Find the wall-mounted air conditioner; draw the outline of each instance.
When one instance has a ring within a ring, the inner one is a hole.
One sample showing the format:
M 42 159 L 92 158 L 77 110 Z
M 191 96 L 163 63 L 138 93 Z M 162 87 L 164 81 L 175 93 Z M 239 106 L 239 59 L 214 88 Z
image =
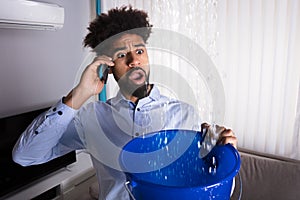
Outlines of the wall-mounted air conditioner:
M 24 29 L 47 30 L 56 30 L 62 28 L 64 23 L 64 8 L 60 7 L 59 5 L 39 2 L 32 1 L 26 0 L 0 0 L 0 28 L 11 28 Z

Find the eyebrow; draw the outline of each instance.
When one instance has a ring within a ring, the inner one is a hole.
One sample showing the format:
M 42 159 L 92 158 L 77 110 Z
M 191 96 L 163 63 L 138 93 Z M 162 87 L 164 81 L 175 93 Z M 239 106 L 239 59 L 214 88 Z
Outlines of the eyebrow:
M 119 47 L 121 48 L 116 48 L 112 50 L 112 55 L 119 51 L 126 50 L 127 47 Z M 133 45 L 135 47 L 145 47 L 145 44 L 141 43 Z

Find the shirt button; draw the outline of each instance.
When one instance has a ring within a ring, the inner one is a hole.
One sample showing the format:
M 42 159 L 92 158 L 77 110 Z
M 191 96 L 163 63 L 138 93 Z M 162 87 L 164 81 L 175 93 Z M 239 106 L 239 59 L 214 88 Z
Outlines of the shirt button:
M 136 134 L 135 132 L 135 136 L 139 136 L 139 135 L 138 131 Z
M 62 111 L 58 111 L 58 115 L 62 115 L 64 113 Z
M 137 111 L 140 111 L 140 108 L 137 108 Z
M 56 107 L 54 107 L 53 110 L 54 113 L 56 111 Z
M 33 133 L 38 134 L 39 132 L 37 130 Z

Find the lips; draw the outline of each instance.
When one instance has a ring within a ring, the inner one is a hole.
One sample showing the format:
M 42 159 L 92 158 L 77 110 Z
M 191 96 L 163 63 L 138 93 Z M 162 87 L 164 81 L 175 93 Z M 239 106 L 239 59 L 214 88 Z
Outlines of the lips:
M 135 83 L 139 85 L 140 84 L 141 84 L 145 83 L 146 79 L 146 75 L 144 70 L 140 68 L 135 68 L 137 69 L 133 69 L 132 72 L 131 70 L 128 76 L 129 79 Z

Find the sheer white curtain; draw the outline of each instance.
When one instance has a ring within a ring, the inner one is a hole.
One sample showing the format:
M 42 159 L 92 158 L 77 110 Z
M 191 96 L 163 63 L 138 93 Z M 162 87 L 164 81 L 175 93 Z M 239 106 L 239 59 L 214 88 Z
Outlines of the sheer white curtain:
M 225 112 L 226 111 L 224 124 L 233 128 L 240 142 L 237 146 L 257 151 L 300 159 L 300 102 L 299 98 L 300 56 L 300 2 L 296 0 L 242 0 L 202 0 L 198 1 L 190 0 L 131 0 L 102 0 L 102 8 L 104 12 L 111 8 L 130 4 L 134 7 L 146 10 L 149 14 L 151 23 L 156 27 L 177 31 L 189 37 L 199 44 L 212 58 L 221 76 L 226 96 Z M 115 90 L 109 86 L 107 90 Z
M 300 6 L 299 1 L 295 0 L 278 1 L 272 0 L 246 0 L 244 1 L 233 0 L 229 1 L 219 1 L 218 8 L 218 16 L 217 27 L 219 34 L 217 42 L 218 55 L 215 60 L 220 71 L 222 73 L 227 96 L 226 117 L 226 123 L 232 125 L 237 132 L 240 146 L 259 151 L 300 159 L 299 154 L 299 118 L 296 117 L 300 70 L 299 49 L 300 35 Z

